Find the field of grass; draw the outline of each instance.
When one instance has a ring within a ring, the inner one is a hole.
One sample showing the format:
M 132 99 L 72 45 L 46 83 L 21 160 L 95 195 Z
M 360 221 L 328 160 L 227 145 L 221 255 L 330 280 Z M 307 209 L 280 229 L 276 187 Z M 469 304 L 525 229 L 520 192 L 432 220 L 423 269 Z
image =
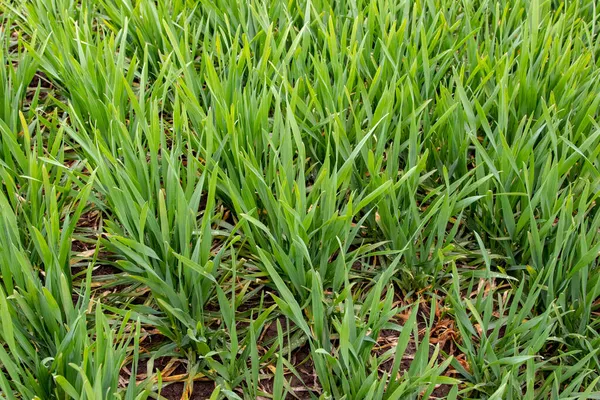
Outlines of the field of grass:
M 0 0 L 0 399 L 429 399 L 600 399 L 600 3 L 585 0 Z

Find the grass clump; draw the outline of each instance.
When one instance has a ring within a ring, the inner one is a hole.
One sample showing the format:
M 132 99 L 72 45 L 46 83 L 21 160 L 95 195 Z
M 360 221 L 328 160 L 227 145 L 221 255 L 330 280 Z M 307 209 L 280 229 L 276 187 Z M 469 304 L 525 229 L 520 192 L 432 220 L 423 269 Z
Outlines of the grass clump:
M 225 0 L 215 2 L 106 0 L 0 1 L 0 222 L 0 398 L 168 398 L 252 399 L 257 398 L 384 399 L 425 398 L 597 398 L 600 394 L 599 319 L 600 189 L 600 68 L 599 11 L 593 0 L 429 1 Z

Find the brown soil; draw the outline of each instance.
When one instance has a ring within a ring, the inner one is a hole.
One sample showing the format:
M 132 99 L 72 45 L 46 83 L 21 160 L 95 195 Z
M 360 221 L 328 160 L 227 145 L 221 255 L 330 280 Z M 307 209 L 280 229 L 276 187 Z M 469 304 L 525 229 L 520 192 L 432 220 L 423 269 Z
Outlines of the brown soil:
M 195 381 L 191 393 L 189 393 L 188 397 L 184 397 L 185 384 L 180 382 L 170 384 L 161 390 L 160 394 L 167 399 L 172 400 L 178 400 L 186 398 L 190 400 L 196 400 L 209 399 L 215 388 L 214 382 Z

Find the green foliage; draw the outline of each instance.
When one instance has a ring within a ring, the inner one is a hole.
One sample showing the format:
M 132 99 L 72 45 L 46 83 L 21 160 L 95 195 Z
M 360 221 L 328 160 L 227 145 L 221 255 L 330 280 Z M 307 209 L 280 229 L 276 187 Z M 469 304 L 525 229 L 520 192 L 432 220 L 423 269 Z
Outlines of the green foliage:
M 595 398 L 600 395 L 599 316 L 600 192 L 600 42 L 598 38 L 600 10 L 594 0 L 411 1 L 361 0 L 221 1 L 37 0 L 26 2 L 0 1 L 0 398 L 158 398 L 166 383 L 181 383 L 187 397 L 208 381 L 214 383 L 211 398 L 284 398 L 302 392 L 321 399 L 480 398 Z M 165 357 L 179 362 L 185 372 L 164 365 Z M 452 337 L 440 336 L 442 322 Z

